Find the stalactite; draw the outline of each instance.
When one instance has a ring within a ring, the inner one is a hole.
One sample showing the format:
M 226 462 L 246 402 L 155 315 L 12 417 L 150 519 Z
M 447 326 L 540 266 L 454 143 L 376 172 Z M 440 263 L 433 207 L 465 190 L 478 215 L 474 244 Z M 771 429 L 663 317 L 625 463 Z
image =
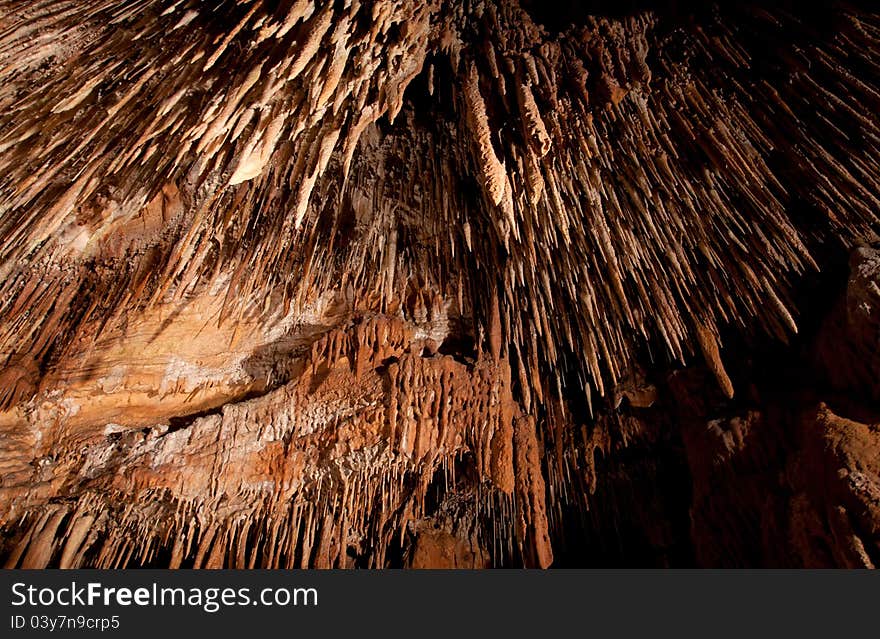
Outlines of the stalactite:
M 657 378 L 666 369 L 708 370 L 722 406 L 753 398 L 756 391 L 738 378 L 740 353 L 726 341 L 794 340 L 803 330 L 796 287 L 825 267 L 829 245 L 851 248 L 877 241 L 880 227 L 879 18 L 874 10 L 835 4 L 827 29 L 777 8 L 723 6 L 691 16 L 646 9 L 621 16 L 581 14 L 558 33 L 541 24 L 542 9 L 525 0 L 325 2 L 306 0 L 222 0 L 213 7 L 172 0 L 0 3 L 0 548 L 8 566 L 335 567 L 446 560 L 468 565 L 551 565 L 569 511 L 584 515 L 603 486 L 602 464 L 627 447 L 660 440 L 638 411 L 659 419 L 680 381 Z M 871 308 L 871 273 L 853 295 Z M 682 430 L 689 451 L 712 445 Z M 856 366 L 855 386 L 870 388 L 869 375 Z M 860 348 L 871 349 L 870 330 L 860 324 Z M 818 360 L 835 361 L 827 344 Z

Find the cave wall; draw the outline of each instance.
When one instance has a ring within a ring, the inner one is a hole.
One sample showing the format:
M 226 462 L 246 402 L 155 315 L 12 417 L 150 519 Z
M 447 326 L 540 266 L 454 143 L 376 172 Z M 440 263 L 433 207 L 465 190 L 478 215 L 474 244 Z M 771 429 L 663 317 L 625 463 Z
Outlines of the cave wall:
M 785 3 L 705 8 L 654 6 L 550 10 L 515 0 L 456 2 L 222 2 L 210 13 L 195 2 L 0 2 L 0 536 L 0 554 L 8 567 L 82 566 L 265 567 L 447 567 L 611 565 L 702 566 L 874 566 L 880 558 L 878 452 L 880 353 L 880 259 L 878 253 L 880 16 L 870 8 L 831 2 L 803 16 Z

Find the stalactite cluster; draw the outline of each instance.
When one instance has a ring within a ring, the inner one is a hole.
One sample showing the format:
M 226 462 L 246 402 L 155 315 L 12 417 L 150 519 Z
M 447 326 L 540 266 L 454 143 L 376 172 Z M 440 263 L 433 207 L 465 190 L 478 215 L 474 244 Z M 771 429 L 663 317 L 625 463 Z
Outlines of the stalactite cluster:
M 515 0 L 277 0 L 46 0 L 25 3 L 0 0 L 0 552 L 8 566 L 334 567 L 562 565 L 592 560 L 615 529 L 618 547 L 663 548 L 643 562 L 707 565 L 876 565 L 880 559 L 877 451 L 880 275 L 874 247 L 880 239 L 880 12 L 835 2 L 805 16 L 784 2 L 672 10 L 659 4 L 618 15 L 588 3 L 551 25 L 535 3 Z M 764 379 L 763 367 L 795 382 Z M 835 255 L 852 254 L 848 272 Z

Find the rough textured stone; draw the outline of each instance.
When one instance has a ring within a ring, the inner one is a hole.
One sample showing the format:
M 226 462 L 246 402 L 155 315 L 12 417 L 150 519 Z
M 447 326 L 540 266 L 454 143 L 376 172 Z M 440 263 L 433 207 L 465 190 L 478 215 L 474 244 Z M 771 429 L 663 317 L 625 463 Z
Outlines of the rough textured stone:
M 632 12 L 515 0 L 350 2 L 225 0 L 212 4 L 166 0 L 59 0 L 25 3 L 0 0 L 0 555 L 7 566 L 459 567 L 600 565 L 875 566 L 878 561 L 878 402 L 880 398 L 880 124 L 880 16 L 874 8 L 834 3 L 799 13 L 756 4 L 699 8 L 642 5 Z

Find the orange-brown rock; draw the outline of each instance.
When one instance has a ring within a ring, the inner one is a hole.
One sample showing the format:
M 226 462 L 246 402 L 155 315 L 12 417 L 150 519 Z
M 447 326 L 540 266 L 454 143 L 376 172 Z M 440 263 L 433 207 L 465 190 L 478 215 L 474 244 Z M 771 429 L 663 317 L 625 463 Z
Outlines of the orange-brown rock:
M 603 565 L 872 566 L 878 565 L 877 402 L 880 397 L 880 121 L 880 12 L 863 4 L 829 3 L 800 12 L 774 2 L 702 7 L 650 2 L 627 8 L 525 0 L 221 1 L 212 4 L 170 0 L 64 0 L 28 3 L 0 0 L 0 558 L 7 566 L 340 567 L 446 567 Z

